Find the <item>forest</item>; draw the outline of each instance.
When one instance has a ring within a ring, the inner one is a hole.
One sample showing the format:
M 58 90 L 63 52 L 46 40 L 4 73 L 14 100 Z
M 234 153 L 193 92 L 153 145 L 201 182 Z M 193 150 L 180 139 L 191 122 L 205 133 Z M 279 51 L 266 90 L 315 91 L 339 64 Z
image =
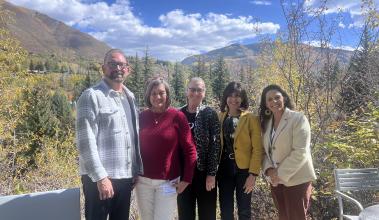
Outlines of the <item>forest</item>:
M 150 56 L 148 46 L 144 54 L 127 57 L 131 66 L 131 73 L 125 84 L 135 95 L 141 108 L 144 108 L 143 97 L 146 81 L 153 76 L 163 76 L 170 84 L 173 96 L 173 106 L 178 107 L 185 103 L 185 90 L 187 82 L 191 77 L 198 76 L 205 80 L 207 88 L 206 103 L 219 111 L 219 101 L 226 84 L 231 81 L 241 82 L 248 92 L 252 111 L 257 112 L 262 89 L 267 85 L 272 83 L 280 85 L 288 92 L 294 102 L 296 109 L 305 113 L 311 123 L 312 135 L 312 154 L 318 179 L 314 183 L 311 211 L 311 219 L 332 219 L 338 217 L 338 202 L 333 192 L 335 188 L 333 172 L 334 168 L 356 168 L 379 167 L 379 43 L 378 39 L 379 21 L 379 14 L 370 1 L 362 1 L 362 8 L 365 12 L 365 24 L 360 35 L 360 42 L 349 62 L 342 65 L 331 51 L 330 40 L 334 32 L 334 23 L 325 19 L 319 10 L 311 16 L 304 16 L 305 12 L 295 7 L 283 6 L 283 11 L 287 20 L 287 31 L 279 34 L 274 40 L 262 39 L 263 52 L 256 67 L 248 64 L 238 66 L 231 64 L 221 56 L 215 61 L 210 62 L 197 55 L 197 61 L 190 66 L 175 62 L 162 61 Z M 12 14 L 0 8 L 0 48 L 0 171 L 0 196 L 81 186 L 78 168 L 78 154 L 75 143 L 75 104 L 82 91 L 94 84 L 101 79 L 101 61 L 83 60 L 57 60 L 55 56 L 29 54 L 9 32 L 5 27 L 7 22 L 12 22 Z M 268 185 L 263 178 L 259 178 L 258 185 L 252 195 L 253 219 L 273 219 L 277 214 L 271 198 Z M 378 199 L 379 194 L 358 194 L 367 204 Z M 320 40 L 320 47 L 316 52 L 310 46 L 302 43 L 311 39 Z M 312 24 L 320 28 L 316 33 L 308 30 Z M 135 208 L 132 213 L 133 219 L 139 219 Z

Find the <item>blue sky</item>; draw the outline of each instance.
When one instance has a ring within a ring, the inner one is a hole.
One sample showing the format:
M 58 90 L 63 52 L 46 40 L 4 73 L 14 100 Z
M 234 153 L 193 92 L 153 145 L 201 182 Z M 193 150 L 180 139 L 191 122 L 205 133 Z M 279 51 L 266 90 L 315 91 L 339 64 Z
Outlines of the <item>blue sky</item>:
M 264 38 L 273 39 L 286 30 L 286 25 L 282 10 L 278 0 L 110 0 L 104 1 L 92 0 L 7 0 L 11 3 L 44 13 L 73 27 L 89 34 L 113 47 L 122 48 L 129 56 L 138 53 L 141 57 L 147 45 L 152 56 L 163 60 L 180 61 L 187 56 L 201 53 L 236 43 L 248 44 L 258 42 Z M 359 31 L 363 23 L 363 17 L 360 7 L 360 0 L 328 0 L 325 15 L 328 22 L 328 27 L 334 32 L 330 45 L 335 48 L 356 49 L 359 37 Z M 323 0 L 304 0 L 304 10 L 314 10 L 318 8 Z M 302 41 L 312 45 L 319 45 L 320 36 L 312 34 Z M 309 28 L 309 32 L 316 32 L 321 27 L 316 23 L 312 23 Z M 285 7 L 298 4 L 300 0 L 288 0 Z M 379 6 L 379 0 L 373 1 Z

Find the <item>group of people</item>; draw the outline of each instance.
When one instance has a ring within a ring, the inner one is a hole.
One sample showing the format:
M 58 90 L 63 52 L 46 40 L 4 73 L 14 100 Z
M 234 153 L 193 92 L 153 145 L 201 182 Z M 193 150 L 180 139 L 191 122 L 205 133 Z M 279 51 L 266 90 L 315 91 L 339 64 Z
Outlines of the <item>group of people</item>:
M 154 78 L 148 83 L 144 98 L 146 109 L 139 113 L 133 93 L 122 84 L 130 72 L 128 61 L 121 50 L 113 49 L 106 53 L 102 67 L 103 77 L 100 83 L 84 91 L 78 101 L 76 127 L 80 169 L 85 199 L 85 216 L 87 220 L 124 220 L 129 219 L 131 193 L 134 188 L 141 220 L 172 220 L 177 209 L 179 220 L 194 220 L 197 215 L 199 220 L 216 220 L 217 191 L 222 220 L 234 220 L 234 198 L 236 198 L 239 220 L 251 219 L 251 207 L 252 195 L 257 177 L 262 172 L 270 184 L 272 196 L 279 213 L 279 220 L 289 220 L 306 219 L 312 187 L 311 182 L 316 179 L 310 151 L 310 127 L 307 119 L 302 113 L 294 111 L 290 98 L 282 88 L 276 85 L 269 85 L 262 92 L 258 116 L 248 111 L 249 104 L 247 93 L 240 83 L 232 82 L 227 85 L 223 93 L 219 112 L 203 104 L 207 87 L 203 80 L 197 77 L 190 79 L 186 89 L 187 104 L 179 109 L 170 106 L 171 102 L 169 85 L 161 78 Z

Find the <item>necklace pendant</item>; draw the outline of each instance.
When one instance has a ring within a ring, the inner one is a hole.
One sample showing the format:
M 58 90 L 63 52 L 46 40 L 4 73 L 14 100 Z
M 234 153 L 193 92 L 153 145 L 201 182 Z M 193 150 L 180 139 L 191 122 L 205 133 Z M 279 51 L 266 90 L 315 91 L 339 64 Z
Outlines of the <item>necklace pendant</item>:
M 158 120 L 155 120 L 155 124 L 157 125 L 158 124 Z

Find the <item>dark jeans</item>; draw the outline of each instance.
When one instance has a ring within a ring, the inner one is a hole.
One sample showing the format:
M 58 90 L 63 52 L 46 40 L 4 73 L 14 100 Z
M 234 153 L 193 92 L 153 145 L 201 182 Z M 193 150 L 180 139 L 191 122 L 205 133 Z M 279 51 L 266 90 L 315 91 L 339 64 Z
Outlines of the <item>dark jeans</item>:
M 180 194 L 179 194 L 177 199 L 179 220 L 195 220 L 196 216 L 196 202 L 197 200 L 198 214 L 199 220 L 216 220 L 216 204 L 217 192 L 216 188 L 210 191 L 206 191 L 206 177 L 207 175 L 205 171 L 201 171 L 195 168 L 192 184 L 188 185 L 186 189 Z
M 310 200 L 312 189 L 311 181 L 305 183 L 288 187 L 280 184 L 276 187 L 271 186 L 271 190 L 274 202 L 278 210 L 279 214 L 279 220 L 306 220 L 308 210 L 310 206 Z
M 97 187 L 97 183 L 92 181 L 86 174 L 82 176 L 83 191 L 85 198 L 85 220 L 107 220 L 107 216 L 109 215 L 109 220 L 125 220 L 129 219 L 129 214 L 131 193 L 133 185 L 132 178 L 128 179 L 111 179 L 112 184 L 114 191 L 114 197 L 110 199 L 104 200 L 99 200 L 99 192 Z
M 239 169 L 236 164 L 234 160 L 227 158 L 223 158 L 220 163 L 217 175 L 218 184 L 219 192 L 219 198 L 221 214 L 221 220 L 234 220 L 234 191 L 236 192 L 236 196 L 238 212 L 238 220 L 251 220 L 251 197 L 252 193 L 246 194 L 243 188 L 247 177 L 249 176 L 248 169 Z

